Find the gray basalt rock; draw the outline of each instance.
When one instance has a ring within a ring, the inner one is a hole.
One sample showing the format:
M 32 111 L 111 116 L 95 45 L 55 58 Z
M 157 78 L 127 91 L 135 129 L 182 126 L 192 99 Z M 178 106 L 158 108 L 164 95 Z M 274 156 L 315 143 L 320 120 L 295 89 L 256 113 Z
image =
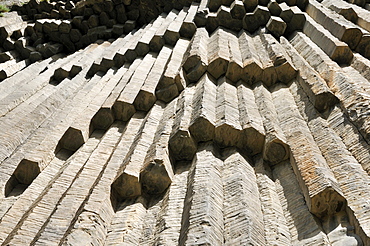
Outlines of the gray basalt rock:
M 285 31 L 287 26 L 285 22 L 279 17 L 272 16 L 268 22 L 266 26 L 269 31 L 276 37 L 279 37 L 283 35 Z
M 369 3 L 363 0 L 340 1 L 326 0 L 156 0 L 102 0 L 44 1 L 32 0 L 1 15 L 0 21 L 0 245 L 11 245 L 273 245 L 370 245 L 370 180 L 370 100 L 370 21 Z

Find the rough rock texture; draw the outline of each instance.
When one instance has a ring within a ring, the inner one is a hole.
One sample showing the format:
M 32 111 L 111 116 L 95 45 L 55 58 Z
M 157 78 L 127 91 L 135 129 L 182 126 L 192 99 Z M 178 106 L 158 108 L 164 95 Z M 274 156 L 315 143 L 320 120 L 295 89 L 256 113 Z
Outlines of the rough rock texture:
M 235 0 L 167 1 L 131 0 L 33 1 L 14 7 L 0 19 L 0 244 L 7 245 L 295 245 L 370 246 L 370 11 L 370 2 L 366 0 Z

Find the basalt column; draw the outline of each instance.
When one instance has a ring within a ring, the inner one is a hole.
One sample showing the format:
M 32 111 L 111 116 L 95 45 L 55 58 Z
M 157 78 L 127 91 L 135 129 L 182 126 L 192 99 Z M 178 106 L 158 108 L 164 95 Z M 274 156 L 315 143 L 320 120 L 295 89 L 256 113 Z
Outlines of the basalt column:
M 0 245 L 213 245 L 301 245 L 370 246 L 370 0 L 200 0 L 196 1 L 184 0 L 76 0 L 56 1 L 22 0 L 22 5 L 15 1 L 10 11 L 0 16 Z

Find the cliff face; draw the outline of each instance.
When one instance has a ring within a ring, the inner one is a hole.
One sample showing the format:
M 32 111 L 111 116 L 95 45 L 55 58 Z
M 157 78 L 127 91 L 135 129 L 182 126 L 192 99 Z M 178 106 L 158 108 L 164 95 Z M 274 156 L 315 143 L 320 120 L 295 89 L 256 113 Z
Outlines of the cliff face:
M 370 245 L 370 119 L 370 19 L 369 4 L 365 1 L 317 0 L 275 1 L 219 1 L 215 0 L 189 1 L 92 1 L 40 2 L 32 0 L 0 18 L 0 196 L 0 242 L 4 245 L 280 245 Z

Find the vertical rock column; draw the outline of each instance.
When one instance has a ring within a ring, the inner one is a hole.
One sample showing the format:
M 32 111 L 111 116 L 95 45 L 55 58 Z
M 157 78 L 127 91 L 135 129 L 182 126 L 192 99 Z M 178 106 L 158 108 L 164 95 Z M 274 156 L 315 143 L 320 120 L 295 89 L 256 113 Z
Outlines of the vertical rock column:
M 117 100 L 114 105 L 117 119 L 125 121 L 129 120 L 136 111 L 134 104 L 135 99 L 138 95 L 141 88 L 152 67 L 155 62 L 157 57 L 155 53 L 148 53 L 143 59 L 141 63 L 137 68 L 130 80 L 125 87 Z
M 271 34 L 261 34 L 261 39 L 265 46 L 270 58 L 272 61 L 275 68 L 276 73 L 278 81 L 287 84 L 293 79 L 296 77 L 297 71 L 292 62 L 290 58 L 287 54 L 285 50 L 281 45 L 279 41 L 274 38 Z
M 66 237 L 65 241 L 71 244 L 79 242 L 80 238 L 84 238 L 84 241 L 89 242 L 96 242 L 103 243 L 106 239 L 108 233 L 108 229 L 114 219 L 117 206 L 114 195 L 112 194 L 111 185 L 122 163 L 122 158 L 126 157 L 131 145 L 133 142 L 143 123 L 145 118 L 142 117 L 142 113 L 136 113 L 127 124 L 123 131 L 121 139 L 113 153 L 101 178 L 98 182 L 87 202 L 82 213 L 79 215 L 77 220 L 72 229 L 70 234 Z
M 161 119 L 158 126 L 157 131 L 155 134 L 153 142 L 148 151 L 145 158 L 143 166 L 140 172 L 140 182 L 142 186 L 143 191 L 151 195 L 158 195 L 164 192 L 164 191 L 171 183 L 174 177 L 174 173 L 172 164 L 170 158 L 168 144 L 175 113 L 177 100 L 175 99 L 168 104 L 165 108 Z
M 288 158 L 289 156 L 289 147 L 287 146 L 285 136 L 283 130 L 282 130 L 278 121 L 277 110 L 274 105 L 270 92 L 266 89 L 262 83 L 257 83 L 254 92 L 257 104 L 260 112 L 263 119 L 263 124 L 266 132 L 266 136 L 264 145 L 263 150 L 263 156 L 264 160 L 268 161 L 272 164 L 276 164 Z
M 192 105 L 194 90 L 195 92 L 195 86 L 188 87 L 180 94 L 177 105 L 176 113 L 173 124 L 172 130 L 169 141 L 170 155 L 176 160 L 186 160 L 191 161 L 193 158 L 197 150 L 197 143 L 195 139 L 191 135 L 189 130 L 192 111 L 193 111 L 193 103 Z
M 338 206 L 345 202 L 342 191 L 333 173 L 322 154 L 315 141 L 305 121 L 300 114 L 292 96 L 287 89 L 279 85 L 274 90 L 272 94 L 273 101 L 277 111 L 278 119 L 287 139 L 291 152 L 291 162 L 306 200 L 307 205 L 311 212 L 320 218 L 330 214 L 334 213 Z
M 218 80 L 216 105 L 216 114 L 215 137 L 214 141 L 223 147 L 232 146 L 236 146 L 243 147 L 241 135 L 241 128 L 239 120 L 238 100 L 237 95 L 237 90 L 235 86 L 231 84 L 224 76 Z
M 272 177 L 272 173 L 267 163 L 264 162 L 261 155 L 257 155 L 255 158 L 255 167 L 256 179 L 258 187 L 263 217 L 265 237 L 266 241 L 266 245 L 273 245 L 274 242 L 278 245 L 291 245 L 291 237 L 290 232 L 286 218 L 283 209 L 282 205 L 277 192 L 277 188 Z
M 272 172 L 273 176 L 276 178 L 275 183 L 276 189 L 284 214 L 291 237 L 291 241 L 289 245 L 315 245 L 325 246 L 330 245 L 329 241 L 321 226 L 317 221 L 314 215 L 310 212 L 304 197 L 302 194 L 301 190 L 296 188 L 300 186 L 292 167 L 288 160 L 278 165 L 275 166 Z
M 239 81 L 236 86 L 237 86 L 237 92 L 239 112 L 239 119 L 242 129 L 242 137 L 243 149 L 247 151 L 251 155 L 262 152 L 265 140 L 265 131 L 262 118 L 257 105 L 253 91 L 245 82 Z
M 208 72 L 216 79 L 223 75 L 227 72 L 229 61 L 230 56 L 230 52 L 228 42 L 228 31 L 220 26 L 214 33 L 210 36 L 208 46 Z
M 190 162 L 185 162 L 177 163 L 174 177 L 172 181 L 171 185 L 160 203 L 160 209 L 156 217 L 157 221 L 155 226 L 154 239 L 155 243 L 159 245 L 178 245 L 180 236 L 180 232 L 182 227 L 181 223 L 183 210 L 186 208 L 184 202 L 187 191 L 187 178 L 188 178 Z
M 248 160 L 238 153 L 234 148 L 226 152 L 226 158 L 224 162 L 222 174 L 224 193 L 224 204 L 223 208 L 224 214 L 224 245 L 234 245 L 238 244 L 243 245 L 265 245 L 263 214 L 262 213 L 261 205 L 255 172 Z
M 243 73 L 240 75 L 242 80 L 246 82 L 251 85 L 260 80 L 262 77 L 263 69 L 262 71 L 263 66 L 260 60 L 257 49 L 254 45 L 252 36 L 248 33 L 243 30 L 242 30 L 239 35 L 238 42 L 239 40 L 239 47 L 242 58 L 243 66 Z
M 207 72 L 200 80 L 195 87 L 195 92 L 193 98 L 193 111 L 191 117 L 191 125 L 189 129 L 192 135 L 198 142 L 201 141 L 203 142 L 212 140 L 214 139 L 214 135 L 216 119 L 216 95 L 217 87 L 214 81 L 210 77 Z
M 186 74 L 187 79 L 191 82 L 197 82 L 205 72 L 207 69 L 208 63 L 207 48 L 209 36 L 207 30 L 204 28 L 197 28 L 197 29 L 184 58 L 183 68 Z
M 154 104 L 157 98 L 156 97 L 155 91 L 158 84 L 169 60 L 172 53 L 172 49 L 167 46 L 163 46 L 157 57 L 157 58 L 149 73 L 140 89 L 139 93 L 135 99 L 134 104 L 136 110 L 149 111 Z
M 112 187 L 118 195 L 120 200 L 127 198 L 132 197 L 138 196 L 142 194 L 141 185 L 139 179 L 141 169 L 144 162 L 145 157 L 148 150 L 153 141 L 159 122 L 162 116 L 163 110 L 163 105 L 155 104 L 150 112 L 147 114 L 145 123 L 142 127 L 139 132 L 136 136 L 133 144 L 122 166 L 122 170 L 120 170 L 117 177 L 113 183 Z
M 188 48 L 190 41 L 180 38 L 177 42 L 173 50 L 170 60 L 167 65 L 167 66 L 159 83 L 156 90 L 156 97 L 160 100 L 165 101 L 163 102 L 168 102 L 178 96 L 179 94 L 186 86 L 180 78 L 181 66 L 184 54 Z
M 305 97 L 301 90 L 293 85 L 290 88 L 295 98 L 299 97 L 305 109 L 300 108 L 303 116 L 307 119 L 308 125 L 317 144 L 339 183 L 341 189 L 346 200 L 342 203 L 338 203 L 334 212 L 328 214 L 322 220 L 326 228 L 327 234 L 339 224 L 336 220 L 340 221 L 342 217 L 348 220 L 346 225 L 344 222 L 342 225 L 347 232 L 348 236 L 346 240 L 352 239 L 356 241 L 351 228 L 354 228 L 355 233 L 359 235 L 366 246 L 370 240 L 368 223 L 370 220 L 366 212 L 370 209 L 367 197 L 370 197 L 370 181 L 368 176 L 356 159 L 354 158 L 336 133 L 329 126 L 328 122 L 319 115 L 307 97 Z M 340 240 L 345 240 L 346 236 L 342 235 L 337 238 Z M 357 195 L 360 189 L 363 196 Z
M 180 238 L 179 245 L 210 245 L 221 246 L 224 240 L 223 231 L 224 231 L 223 208 L 223 185 L 221 177 L 222 166 L 223 164 L 222 160 L 217 157 L 217 152 L 212 143 L 209 142 L 202 145 L 199 149 L 193 160 L 189 173 L 188 184 L 188 189 L 185 202 L 185 207 L 182 220 L 182 228 Z

